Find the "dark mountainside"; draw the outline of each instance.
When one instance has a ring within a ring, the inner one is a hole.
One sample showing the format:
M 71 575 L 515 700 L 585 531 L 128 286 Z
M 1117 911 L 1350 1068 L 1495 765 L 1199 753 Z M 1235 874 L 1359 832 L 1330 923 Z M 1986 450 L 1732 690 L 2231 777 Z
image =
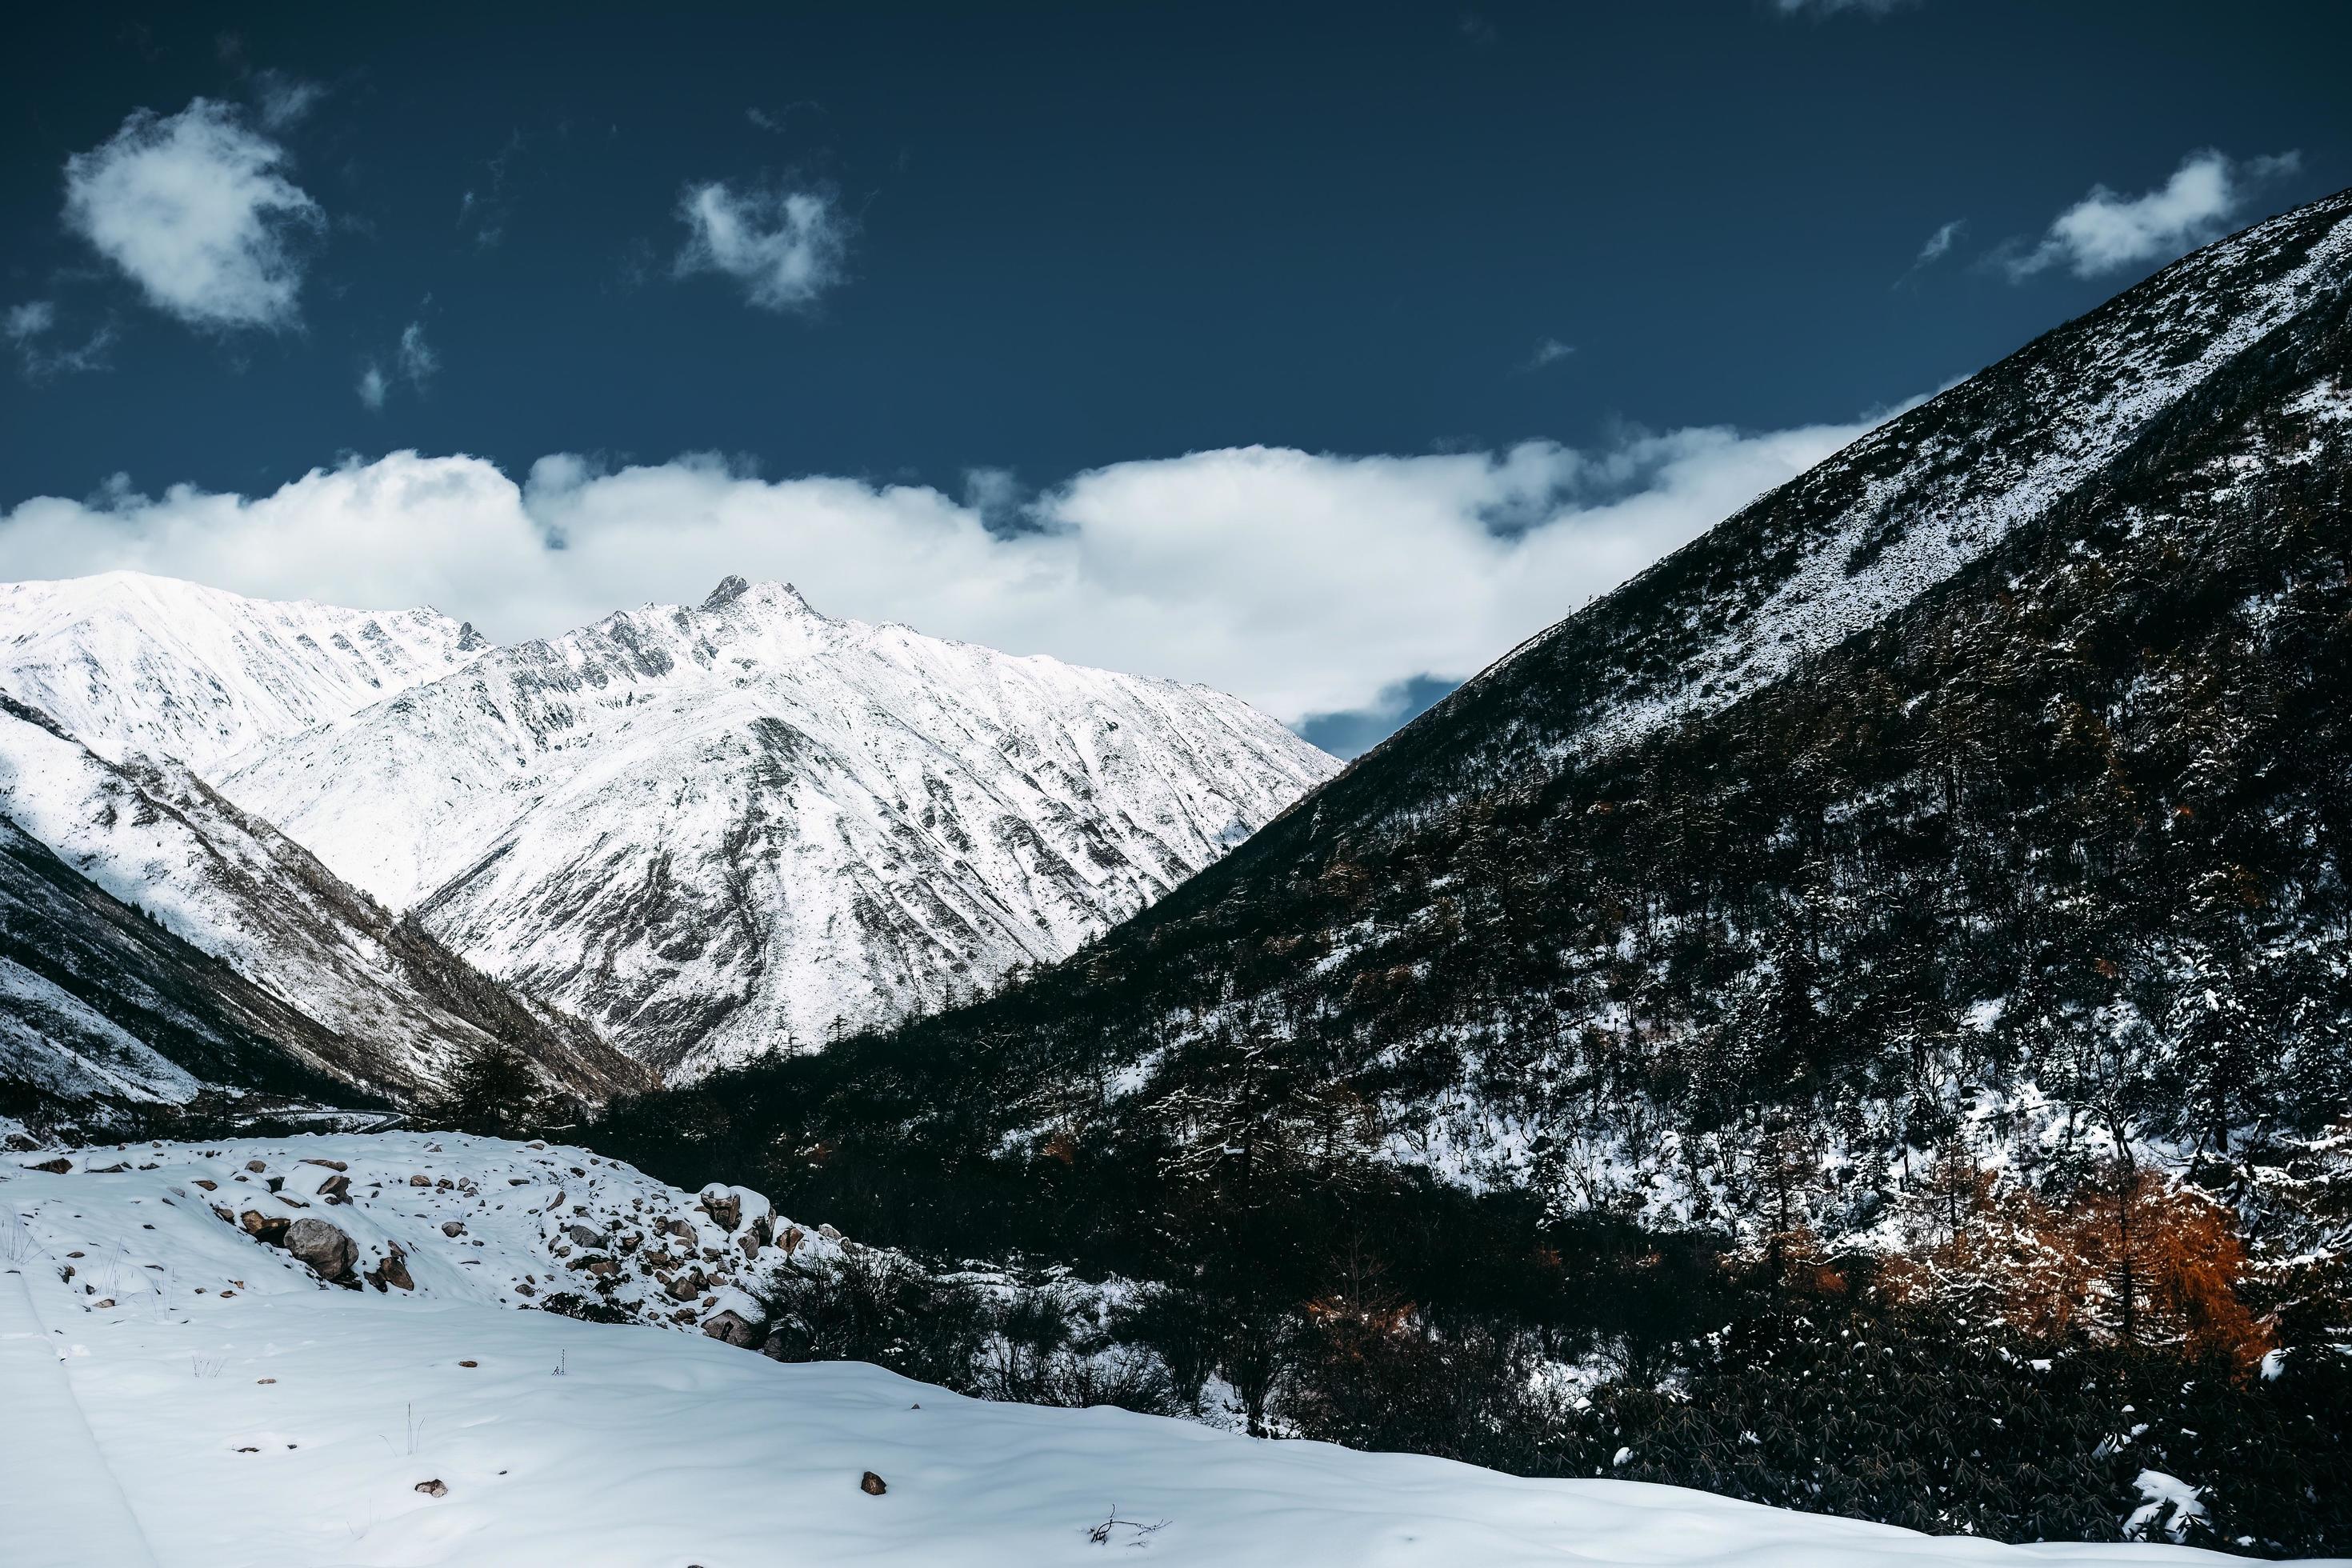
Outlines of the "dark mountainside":
M 615 1107 L 593 1141 L 676 1183 L 740 1180 L 862 1237 L 954 1259 L 1027 1258 L 1157 1282 L 1121 1332 L 1155 1351 L 1174 1407 L 1218 1376 L 1265 1429 L 1444 1453 L 1520 1470 L 1678 1482 L 1789 1505 L 2017 1538 L 2151 1534 L 2266 1553 L 2352 1551 L 2352 896 L 2342 860 L 2352 808 L 2352 196 L 2337 196 L 2208 248 L 1890 425 L 1517 651 L 1141 917 L 980 1005 Z M 940 1300 L 910 1286 L 883 1308 L 919 1338 Z M 2153 1500 L 2144 1469 L 2204 1489 L 2198 1510 Z
M 45 1124 L 61 1115 L 68 1125 L 150 1111 L 154 1100 L 124 1095 L 122 1079 L 147 1080 L 154 1065 L 140 1046 L 204 1082 L 295 1099 L 330 1097 L 348 1103 L 350 1089 L 302 1063 L 289 1045 L 312 1052 L 331 1045 L 315 1022 L 89 882 L 5 816 L 0 816 L 0 1112 Z M 60 1047 L 79 1059 L 59 1081 Z
M 341 1104 L 415 1105 L 445 1100 L 452 1083 L 495 1057 L 556 1098 L 593 1101 L 653 1080 L 575 1018 L 520 998 L 473 968 L 413 921 L 395 918 L 269 825 L 239 810 L 184 767 L 142 757 L 118 766 L 94 756 L 44 711 L 0 693 L 0 718 L 35 785 L 73 796 L 93 845 L 119 822 L 159 831 L 133 845 L 164 876 L 166 891 L 194 902 L 250 945 L 209 952 L 173 932 L 154 912 L 110 891 L 4 810 L 10 842 L 0 886 L 0 955 L 25 973 L 0 973 L 0 1008 L 17 1026 L 0 1026 L 0 1085 L 8 1112 L 41 1125 L 126 1131 L 157 1122 L 191 1127 L 190 1089 L 143 1052 L 152 1051 L 208 1089 L 253 1089 Z M 43 752 L 23 744 L 33 732 L 54 742 Z

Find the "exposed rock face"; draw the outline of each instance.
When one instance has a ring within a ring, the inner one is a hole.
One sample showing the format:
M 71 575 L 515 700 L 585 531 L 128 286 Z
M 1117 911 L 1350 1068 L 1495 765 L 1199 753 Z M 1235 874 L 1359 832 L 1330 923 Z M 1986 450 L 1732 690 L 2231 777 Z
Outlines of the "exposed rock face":
M 350 1280 L 357 1254 L 357 1246 L 349 1235 L 330 1222 L 307 1216 L 294 1221 L 284 1232 L 283 1244 L 287 1250 L 305 1264 L 322 1279 L 338 1282 Z

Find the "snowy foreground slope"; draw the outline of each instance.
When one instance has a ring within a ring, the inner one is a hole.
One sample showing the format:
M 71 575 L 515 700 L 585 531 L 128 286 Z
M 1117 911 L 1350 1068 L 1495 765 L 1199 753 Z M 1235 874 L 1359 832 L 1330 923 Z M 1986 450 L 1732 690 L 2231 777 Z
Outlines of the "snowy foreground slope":
M 1339 767 L 1336 762 L 1239 700 L 1202 688 L 1070 666 L 820 615 L 789 585 L 728 579 L 701 606 L 646 606 L 556 638 L 493 651 L 456 674 L 249 755 L 219 781 L 224 794 L 308 847 L 341 876 L 424 926 L 483 971 L 589 1021 L 639 1060 L 683 1075 L 761 1053 L 964 999 L 1016 966 L 1061 959 L 1217 858 Z
M 0 584 L 0 689 L 44 710 L 94 752 L 112 762 L 135 754 L 173 757 L 201 773 L 235 752 L 355 710 L 460 668 L 490 645 L 469 626 L 427 608 L 374 613 L 304 602 L 261 601 L 183 581 L 130 571 L 74 579 Z
M 2176 1548 L 2109 1546 L 2008 1547 L 1757 1507 L 1679 1489 L 1604 1481 L 1527 1481 L 1436 1459 L 1259 1440 L 1108 1408 L 1078 1411 L 978 1403 L 858 1363 L 782 1365 L 691 1330 L 733 1298 L 724 1287 L 687 1303 L 631 1288 L 655 1325 L 600 1325 L 516 1308 L 521 1286 L 576 1280 L 569 1226 L 677 1241 L 667 1223 L 743 1268 L 781 1251 L 793 1228 L 740 1188 L 685 1194 L 578 1150 L 405 1133 L 76 1152 L 64 1173 L 32 1170 L 50 1151 L 0 1161 L 0 1534 L 10 1568 L 357 1564 L 1032 1564 L 1098 1563 L 1107 1551 L 1178 1563 L 1823 1565 L 2229 1561 Z M 329 1218 L 354 1242 L 353 1272 L 381 1274 L 397 1255 L 407 1283 L 338 1289 L 213 1210 Z M 845 1245 L 803 1233 L 795 1249 Z

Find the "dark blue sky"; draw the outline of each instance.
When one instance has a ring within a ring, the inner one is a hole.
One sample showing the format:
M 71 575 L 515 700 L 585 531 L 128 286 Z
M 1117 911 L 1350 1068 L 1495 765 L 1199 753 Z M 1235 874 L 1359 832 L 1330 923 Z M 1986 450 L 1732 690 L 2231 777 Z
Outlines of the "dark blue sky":
M 1047 485 L 1087 466 L 1255 442 L 1334 452 L 1415 454 L 1698 424 L 1769 427 L 1841 420 L 1965 374 L 2156 267 L 2166 256 L 2086 279 L 2054 266 L 2018 282 L 1983 258 L 2003 242 L 2031 243 L 2095 184 L 2145 194 L 2202 147 L 2242 160 L 2297 150 L 2228 227 L 2352 182 L 2352 7 L 2340 4 L 2018 4 L 1969 0 L 1784 12 L 1771 0 L 1599 5 L 835 6 L 755 16 L 596 8 L 268 7 L 225 25 L 187 7 L 65 7 L 16 20 L 0 74 L 0 307 L 49 301 L 48 353 L 110 330 L 101 368 L 0 376 L 0 509 L 35 493 L 87 496 L 109 475 L 257 492 L 344 454 L 473 452 L 516 473 L 551 450 L 651 461 L 715 450 L 775 476 L 820 473 L 929 482 L 957 494 L 975 467 Z M 66 159 L 105 143 L 136 108 L 176 114 L 199 95 L 253 107 L 269 73 L 324 89 L 306 115 L 271 133 L 326 223 L 306 231 L 297 327 L 205 331 L 161 313 L 60 222 Z M 803 310 L 761 310 L 725 276 L 676 277 L 681 191 L 701 181 L 822 194 L 851 226 L 840 279 Z M 391 368 L 413 321 L 438 363 L 422 387 L 394 379 L 379 409 L 353 394 L 367 363 Z M 1937 263 L 1910 271 L 1927 237 L 1955 218 L 1966 225 Z
M 2116 287 L 2048 274 L 2021 288 L 1959 263 L 2006 236 L 2033 234 L 2095 182 L 2137 193 L 2204 145 L 2243 156 L 2300 148 L 2305 172 L 2271 194 L 2274 208 L 2352 180 L 2352 8 L 2339 4 L 2065 5 L 1937 0 L 1887 15 L 1780 16 L 1760 2 L 1580 5 L 1217 6 L 825 7 L 771 17 L 487 13 L 278 6 L 223 27 L 188 8 L 65 7 L 12 26 L 0 215 L 6 291 L 121 321 L 111 370 L 0 390 L 0 499 L 86 491 L 108 473 L 253 489 L 348 450 L 467 450 L 515 466 L 558 448 L 657 458 L 704 448 L 755 456 L 769 473 L 824 471 L 953 482 L 967 467 L 1009 467 L 1034 483 L 1105 461 L 1252 441 L 1384 453 L 1584 435 L 1611 421 L 1777 425 L 1846 416 L 1969 372 Z M 105 142 L 131 109 L 247 95 L 255 68 L 320 82 L 328 96 L 286 137 L 294 175 L 334 221 L 309 273 L 299 331 L 209 339 L 146 310 L 58 226 L 64 158 Z M 824 182 L 858 222 L 845 280 L 807 314 L 759 313 L 718 279 L 670 279 L 678 190 L 690 180 Z M 350 384 L 417 319 L 442 363 L 429 395 L 363 409 Z M 1969 228 L 1948 263 L 1892 289 L 1933 229 L 1960 216 Z M 465 191 L 495 206 L 499 244 L 458 221 Z M 1537 371 L 1523 368 L 1547 338 L 1577 352 Z

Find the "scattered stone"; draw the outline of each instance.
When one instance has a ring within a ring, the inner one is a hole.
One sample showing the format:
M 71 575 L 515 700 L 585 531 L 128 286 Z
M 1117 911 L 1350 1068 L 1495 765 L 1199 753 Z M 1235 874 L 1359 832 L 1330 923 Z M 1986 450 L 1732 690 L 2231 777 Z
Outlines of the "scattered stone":
M 257 1158 L 247 1161 L 244 1168 L 248 1172 L 257 1173 L 267 1172 L 267 1163 Z
M 861 1491 L 870 1496 L 882 1496 L 887 1491 L 887 1484 L 879 1475 L 868 1469 L 863 1473 L 859 1485 Z
M 608 1237 L 583 1224 L 572 1224 L 567 1227 L 565 1233 L 573 1242 L 583 1247 L 594 1249 L 606 1247 L 610 1245 Z
M 193 1181 L 194 1185 L 207 1191 L 216 1191 L 218 1184 L 207 1178 L 196 1178 Z
M 123 1173 L 129 1169 L 126 1163 L 119 1162 L 110 1165 L 100 1167 L 87 1167 L 85 1173 L 108 1174 Z
M 443 1223 L 440 1228 L 445 1236 L 453 1238 L 462 1236 L 466 1230 L 463 1221 L 452 1219 Z
M 257 1384 L 267 1385 L 275 1384 L 278 1380 L 273 1377 L 263 1377 L 257 1380 Z
M 237 1293 L 235 1289 L 224 1289 L 219 1293 L 222 1300 L 233 1299 Z
M 33 1163 L 23 1167 L 28 1170 L 51 1173 L 68 1173 L 72 1168 L 71 1160 L 61 1157 L 47 1161 Z
M 241 1447 L 236 1449 L 237 1452 L 246 1454 L 256 1453 L 259 1451 L 258 1447 Z
M 65 1255 L 71 1259 L 79 1259 L 85 1257 L 85 1253 L 80 1250 L 70 1250 Z
M 95 1310 L 105 1310 L 113 1308 L 116 1304 L 113 1299 L 107 1298 L 97 1300 L 93 1305 Z
M 307 1217 L 294 1221 L 285 1233 L 284 1245 L 288 1250 L 311 1268 L 319 1278 L 331 1281 L 349 1281 L 357 1254 L 357 1245 L 348 1234 L 328 1221 Z
M 348 1196 L 350 1179 L 346 1174 L 338 1173 L 330 1176 L 319 1186 L 317 1195 L 329 1204 L 349 1205 L 350 1200 Z
M 478 1362 L 471 1359 L 460 1360 L 457 1364 L 463 1368 L 472 1369 L 478 1367 Z
M 446 1495 L 447 1488 L 439 1479 L 434 1479 L 416 1483 L 414 1488 L 416 1492 L 431 1497 L 439 1498 Z
M 414 1280 L 404 1262 L 404 1253 L 397 1242 L 387 1242 L 390 1254 L 375 1269 L 367 1272 L 364 1277 L 381 1294 L 390 1286 L 407 1291 L 415 1289 Z
M 430 1187 L 433 1184 L 431 1178 L 420 1173 L 413 1174 L 408 1178 L 408 1184 L 412 1187 Z
M 758 1333 L 753 1325 L 730 1309 L 715 1313 L 702 1323 L 702 1330 L 706 1335 L 734 1346 L 749 1348 L 757 1342 Z
M 312 1157 L 304 1159 L 299 1163 L 323 1167 L 337 1173 L 346 1172 L 349 1168 L 347 1163 L 338 1160 Z
M 267 1186 L 272 1194 L 279 1193 L 283 1189 L 285 1178 L 277 1176 L 267 1177 Z

